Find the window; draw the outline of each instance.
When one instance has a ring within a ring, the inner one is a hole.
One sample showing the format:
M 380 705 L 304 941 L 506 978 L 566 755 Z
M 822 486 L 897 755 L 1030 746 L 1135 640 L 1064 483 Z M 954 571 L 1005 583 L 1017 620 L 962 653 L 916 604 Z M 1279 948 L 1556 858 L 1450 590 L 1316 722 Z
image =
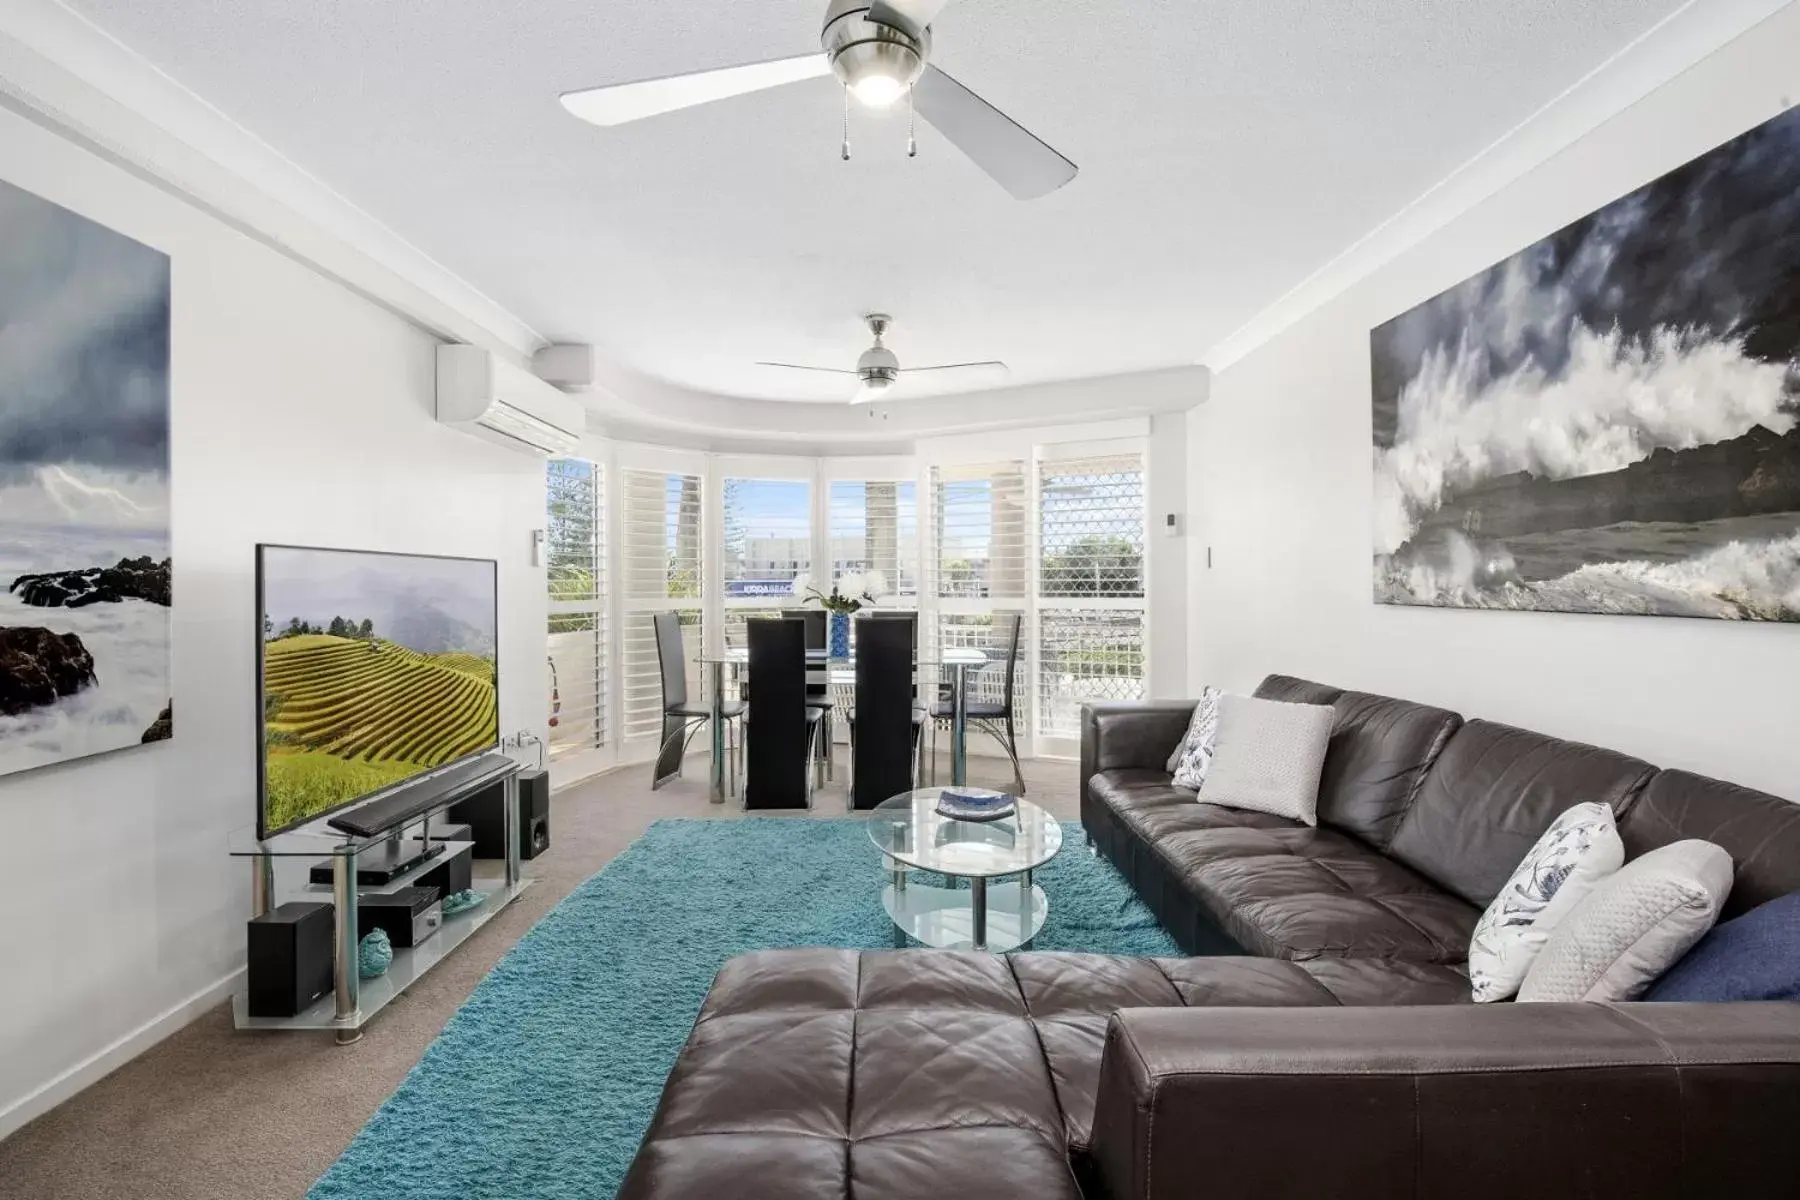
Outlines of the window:
M 812 485 L 805 481 L 727 477 L 723 482 L 723 591 L 726 645 L 743 645 L 746 610 L 776 609 L 797 604 L 793 589 L 795 578 L 812 573 Z
M 1079 709 L 1084 701 L 1142 699 L 1145 691 L 1145 487 L 1141 452 L 1040 462 L 1038 480 L 1038 575 L 1037 582 L 1038 730 L 1044 737 L 1078 738 Z
M 1022 598 L 1025 593 L 1025 482 L 1023 462 L 1012 462 L 988 466 L 933 467 L 932 476 L 934 495 L 934 534 L 932 548 L 932 575 L 935 595 L 942 600 L 986 600 L 996 598 Z
M 916 484 L 911 481 L 837 481 L 830 484 L 828 528 L 832 581 L 849 572 L 879 572 L 895 605 L 909 608 L 918 596 L 918 535 Z
M 604 478 L 601 466 L 578 459 L 551 460 L 546 467 L 547 498 L 548 662 L 550 676 L 549 755 L 556 762 L 606 745 L 606 615 L 604 581 Z
M 660 670 L 653 623 L 655 613 L 672 611 L 681 614 L 686 644 L 684 654 L 690 696 L 699 697 L 700 668 L 695 660 L 700 650 L 703 587 L 702 556 L 702 479 L 696 475 L 632 469 L 623 472 L 621 539 L 623 651 L 622 719 L 626 738 L 654 738 L 660 736 L 662 696 Z
M 973 646 L 987 652 L 991 665 L 972 674 L 971 699 L 1000 704 L 1004 699 L 1013 617 L 1024 621 L 1014 695 L 1015 724 L 1023 747 L 1029 731 L 1027 676 L 1030 629 L 1026 611 L 1027 509 L 1025 464 L 1019 460 L 992 464 L 933 467 L 931 475 L 933 503 L 929 585 L 938 611 L 934 630 L 938 649 Z

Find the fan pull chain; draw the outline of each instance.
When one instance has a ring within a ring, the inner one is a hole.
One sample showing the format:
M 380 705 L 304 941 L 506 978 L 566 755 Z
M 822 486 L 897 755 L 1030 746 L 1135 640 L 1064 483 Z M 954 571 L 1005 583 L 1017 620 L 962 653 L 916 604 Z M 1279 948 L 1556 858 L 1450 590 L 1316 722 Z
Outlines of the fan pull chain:
M 909 121 L 908 130 L 908 158 L 916 158 L 918 151 L 916 137 L 916 114 L 915 91 L 913 86 L 909 84 L 908 89 Z
M 847 84 L 844 89 L 844 120 L 842 150 L 842 160 L 848 162 L 851 158 L 850 130 L 851 114 L 851 94 L 850 89 Z

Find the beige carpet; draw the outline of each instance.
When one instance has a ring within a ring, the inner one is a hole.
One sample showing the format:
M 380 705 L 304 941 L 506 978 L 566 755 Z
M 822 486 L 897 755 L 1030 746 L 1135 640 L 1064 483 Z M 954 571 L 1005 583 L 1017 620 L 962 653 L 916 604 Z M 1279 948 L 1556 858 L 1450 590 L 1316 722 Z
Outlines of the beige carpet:
M 538 918 L 661 817 L 735 818 L 742 815 L 734 802 L 714 807 L 706 798 L 703 761 L 694 759 L 685 779 L 653 794 L 645 767 L 630 768 L 566 790 L 552 799 L 552 850 L 526 866 L 534 887 L 380 1015 L 359 1043 L 339 1048 L 329 1034 L 239 1033 L 233 1029 L 228 1005 L 216 1009 L 0 1144 L 0 1197 L 39 1200 L 288 1200 L 303 1194 L 403 1078 L 483 975 Z M 1078 816 L 1074 766 L 1049 762 L 1025 767 L 1030 797 L 1066 820 Z M 799 819 L 844 816 L 842 774 Z M 1010 784 L 1005 762 L 971 759 L 972 783 Z

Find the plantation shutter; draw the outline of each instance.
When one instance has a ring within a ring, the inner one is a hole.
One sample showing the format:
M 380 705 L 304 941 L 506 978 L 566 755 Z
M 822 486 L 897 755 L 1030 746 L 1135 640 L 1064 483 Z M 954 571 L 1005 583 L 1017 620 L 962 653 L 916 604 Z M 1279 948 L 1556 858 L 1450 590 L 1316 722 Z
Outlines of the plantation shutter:
M 554 459 L 546 467 L 547 497 L 548 663 L 550 675 L 549 752 L 552 761 L 563 761 L 606 745 L 607 645 L 605 578 L 605 546 L 604 475 L 602 466 L 579 459 Z
M 622 722 L 625 739 L 659 738 L 662 720 L 662 689 L 653 618 L 659 611 L 680 613 L 685 641 L 684 657 L 690 698 L 700 696 L 700 670 L 695 658 L 701 648 L 703 579 L 702 564 L 702 479 L 698 475 L 636 469 L 622 471 L 620 595 L 623 632 Z
M 888 592 L 883 606 L 909 608 L 916 604 L 919 586 L 918 519 L 915 481 L 846 481 L 831 482 L 828 498 L 828 537 L 831 559 L 831 577 L 815 580 L 824 586 L 850 572 L 879 572 Z
M 1141 700 L 1145 693 L 1146 582 L 1145 577 L 1146 513 L 1143 453 L 1133 451 L 1039 461 L 1037 486 L 1038 547 L 1035 593 L 1037 620 L 1037 731 L 1044 738 L 1073 739 L 1079 737 L 1079 714 L 1083 701 Z
M 723 519 L 721 538 L 725 638 L 727 646 L 744 646 L 743 624 L 750 610 L 787 608 L 798 603 L 793 590 L 796 577 L 812 573 L 812 484 L 797 480 L 726 477 L 722 483 Z
M 975 647 L 988 654 L 990 666 L 972 673 L 971 699 L 1000 704 L 1005 696 L 1006 664 L 1013 618 L 1027 616 L 1028 507 L 1026 466 L 1023 461 L 1012 460 L 989 464 L 936 466 L 931 469 L 932 516 L 927 585 L 936 609 L 935 648 Z M 1030 707 L 1026 702 L 1031 631 L 1027 620 L 1023 629 L 1014 700 L 1015 721 L 1021 741 L 1028 736 Z

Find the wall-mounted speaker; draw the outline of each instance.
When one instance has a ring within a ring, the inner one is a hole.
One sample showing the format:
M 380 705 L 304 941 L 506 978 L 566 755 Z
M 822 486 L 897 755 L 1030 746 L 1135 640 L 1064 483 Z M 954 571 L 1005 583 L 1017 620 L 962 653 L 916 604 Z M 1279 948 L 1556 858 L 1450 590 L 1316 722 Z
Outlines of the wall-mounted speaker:
M 469 825 L 475 845 L 474 857 L 482 859 L 501 859 L 505 857 L 503 802 L 504 786 L 496 784 L 459 803 L 448 810 L 448 819 Z M 550 844 L 550 797 L 548 772 L 530 771 L 518 775 L 519 815 L 519 855 L 522 860 L 530 860 L 547 850 Z
M 294 1017 L 333 989 L 333 904 L 292 901 L 247 922 L 247 1009 L 251 1017 Z

